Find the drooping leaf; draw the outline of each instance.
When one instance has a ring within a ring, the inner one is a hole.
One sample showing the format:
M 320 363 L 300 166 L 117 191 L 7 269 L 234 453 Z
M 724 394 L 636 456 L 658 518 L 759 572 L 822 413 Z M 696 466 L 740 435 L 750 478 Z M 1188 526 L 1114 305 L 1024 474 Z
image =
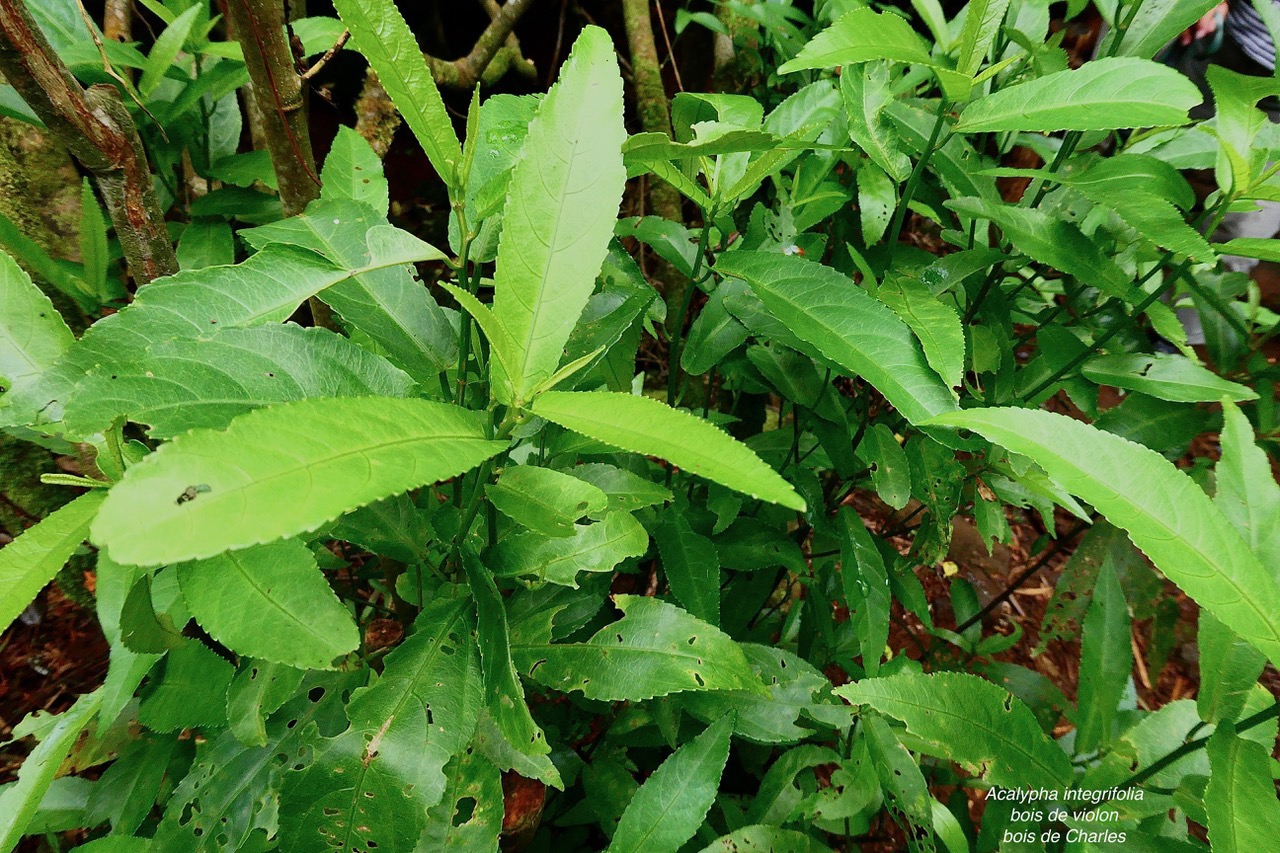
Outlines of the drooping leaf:
M 33 284 L 30 278 L 7 253 L 0 251 L 0 389 L 7 391 L 24 380 L 49 368 L 74 342 L 73 335 L 46 295 Z
M 464 555 L 464 567 L 476 606 L 477 626 L 486 704 L 493 719 L 507 740 L 520 752 L 532 755 L 543 755 L 551 751 L 544 734 L 532 718 L 525 700 L 523 686 L 512 662 L 506 606 L 489 570 L 478 558 L 469 552 Z
M 38 744 L 26 758 L 17 774 L 17 781 L 0 792 L 0 852 L 9 853 L 17 846 L 66 757 L 71 751 L 84 728 L 95 718 L 102 701 L 102 692 L 96 690 L 80 697 L 69 710 L 60 715 Z
M 448 185 L 454 186 L 455 172 L 461 161 L 461 147 L 436 85 L 431 69 L 412 32 L 394 4 L 378 0 L 339 0 L 333 6 L 351 34 L 354 46 L 365 56 L 422 147 L 432 166 Z
M 1268 456 L 1255 444 L 1252 428 L 1248 420 L 1236 405 L 1227 401 L 1223 406 L 1224 425 L 1220 435 L 1222 455 L 1215 469 L 1217 491 L 1214 497 L 1214 503 L 1246 540 L 1260 560 L 1270 560 L 1280 553 L 1280 486 L 1272 475 Z
M 1020 700 L 990 682 L 967 674 L 943 672 L 930 674 L 902 673 L 886 678 L 867 679 L 836 688 L 835 692 L 857 705 L 868 705 L 883 714 L 904 721 L 908 732 L 928 746 L 928 751 L 970 767 L 985 767 L 985 778 L 994 785 L 1056 789 L 1071 779 L 1070 763 L 1066 754 L 1041 730 L 1034 716 Z
M 1235 402 L 1257 399 L 1257 393 L 1250 388 L 1222 378 L 1183 355 L 1130 353 L 1092 357 L 1081 366 L 1081 373 L 1095 383 L 1141 392 L 1155 398 L 1173 402 L 1217 402 L 1225 397 Z
M 444 769 L 450 759 L 464 750 L 474 734 L 481 702 L 480 666 L 466 598 L 432 600 L 417 618 L 414 634 L 387 656 L 382 675 L 369 686 L 354 692 L 346 708 L 351 727 L 333 738 L 315 739 L 312 761 L 297 772 L 288 773 L 282 790 L 280 815 L 282 850 L 297 853 L 315 850 L 317 841 L 336 850 L 368 849 L 411 850 L 426 825 L 427 810 L 441 801 L 448 785 Z
M 1102 567 L 1084 623 L 1081 638 L 1081 656 L 1076 719 L 1076 752 L 1081 755 L 1110 745 L 1114 719 L 1133 667 L 1130 615 L 1124 593 L 1114 567 L 1108 563 Z
M 896 181 L 905 181 L 911 170 L 910 160 L 902 150 L 891 126 L 884 114 L 885 108 L 892 98 L 890 87 L 890 66 L 883 62 L 869 62 L 842 72 L 840 86 L 848 119 L 850 137 L 875 163 Z
M 778 67 L 778 73 L 785 74 L 808 69 L 823 69 L 884 59 L 909 63 L 929 64 L 931 60 L 928 48 L 903 17 L 890 13 L 878 13 L 867 7 L 860 7 L 846 13 L 806 44 L 795 58 Z
M 672 506 L 661 515 L 654 532 L 654 538 L 662 559 L 663 571 L 675 597 L 690 613 L 708 623 L 718 626 L 720 621 L 720 561 L 713 542 L 692 529 L 683 513 Z
M 601 442 L 632 452 L 662 457 L 675 466 L 756 498 L 801 511 L 805 504 L 787 482 L 749 449 L 706 421 L 648 398 L 616 393 L 546 392 L 529 408 L 534 414 Z
M 1274 660 L 1280 657 L 1280 585 L 1196 483 L 1155 452 L 1062 415 L 1021 409 L 991 408 L 942 416 L 934 422 L 969 429 L 1009 449 L 1033 458 L 1058 483 L 1099 510 L 1116 526 L 1124 528 L 1157 567 L 1195 600 Z
M 587 698 L 636 701 L 688 690 L 746 690 L 764 694 L 764 688 L 750 668 L 741 648 L 723 632 L 658 599 L 618 594 L 613 601 L 624 617 L 600 629 L 588 642 L 569 644 L 526 644 L 513 646 L 513 656 L 520 671 L 534 680 L 558 690 L 582 692 Z
M 905 832 L 911 853 L 932 853 L 935 849 L 931 839 L 932 813 L 932 799 L 919 764 L 902 743 L 895 732 L 883 718 L 873 714 L 865 716 L 861 721 L 865 731 L 866 757 L 873 765 L 885 798 L 886 807 Z
M 496 508 L 529 529 L 546 536 L 557 537 L 575 535 L 575 522 L 586 516 L 598 517 L 608 504 L 608 496 L 598 488 L 576 477 L 550 469 L 525 465 L 506 468 L 496 483 L 486 487 L 486 495 Z
M 151 565 L 210 557 L 229 549 L 238 549 L 310 531 L 352 509 L 392 495 L 462 473 L 504 449 L 505 443 L 487 440 L 476 415 L 450 405 L 428 401 L 381 398 L 375 403 L 354 399 L 310 399 L 257 410 L 234 419 L 225 431 L 197 430 L 178 437 L 128 470 L 123 480 L 112 489 L 92 529 L 93 539 L 121 563 Z
M 840 575 L 850 619 L 854 625 L 862 657 L 862 665 L 868 676 L 873 677 L 877 674 L 880 661 L 888 642 L 891 600 L 888 575 L 883 556 L 857 513 L 848 507 L 841 507 L 839 519 L 839 528 L 841 536 L 841 562 Z
M 81 383 L 65 407 L 64 422 L 73 434 L 88 435 L 106 428 L 118 417 L 150 426 L 149 434 L 156 438 L 169 438 L 193 428 L 223 428 L 236 416 L 265 405 L 317 397 L 405 397 L 415 384 L 408 376 L 382 358 L 327 330 L 285 324 L 223 330 L 207 338 L 179 338 L 151 347 L 137 359 L 110 372 L 96 371 Z
M 1275 795 L 1269 750 L 1256 742 L 1237 736 L 1232 725 L 1222 722 L 1210 738 L 1207 748 L 1210 770 L 1209 782 L 1204 795 L 1204 803 L 1208 818 L 1208 834 L 1214 853 L 1248 853 L 1265 849 L 1274 842 L 1274 828 L 1280 821 L 1280 803 Z
M 411 264 L 363 271 L 322 291 L 318 296 L 338 313 L 344 324 L 375 342 L 396 364 L 420 381 L 437 374 L 456 360 L 455 333 L 444 312 L 417 279 Z M 253 246 L 264 248 L 276 242 L 300 246 L 317 252 L 336 265 L 353 269 L 370 266 L 369 258 L 374 249 L 372 238 L 386 223 L 372 209 L 356 201 L 322 199 L 309 205 L 304 214 L 240 233 Z M 443 254 L 436 252 L 433 260 L 443 259 Z
M 7 628 L 36 596 L 44 586 L 50 582 L 88 535 L 90 524 L 104 502 L 105 494 L 98 489 L 79 497 L 29 528 L 0 550 L 0 630 Z
M 739 251 L 725 254 L 717 261 L 717 272 L 744 279 L 768 309 L 811 347 L 852 376 L 861 376 L 878 389 L 909 421 L 916 422 L 956 408 L 954 396 L 928 364 L 905 322 L 839 272 L 797 256 Z
M 1085 63 L 1078 69 L 1054 72 L 1032 80 L 1005 88 L 974 101 L 964 111 L 956 130 L 968 133 L 999 131 L 1073 131 L 1106 130 L 1187 124 L 1189 110 L 1201 102 L 1202 96 L 1188 78 L 1168 66 L 1143 59 L 1117 57 L 1098 59 Z
M 367 141 L 352 128 L 341 126 L 327 156 L 321 174 L 322 186 L 322 198 L 332 201 L 352 201 L 368 207 L 377 213 L 385 216 L 389 207 L 389 183 L 383 172 L 382 162 Z
M 721 776 L 728 758 L 733 721 L 731 716 L 723 716 L 699 735 L 678 749 L 646 780 L 628 804 L 614 834 L 608 853 L 674 853 L 694 835 L 705 819 L 718 791 Z
M 539 580 L 574 587 L 578 586 L 578 572 L 609 572 L 625 558 L 641 556 L 648 548 L 648 535 L 636 519 L 628 512 L 610 512 L 599 522 L 583 525 L 575 525 L 571 535 L 550 537 L 535 532 L 523 533 L 504 538 L 493 552 L 492 564 L 498 567 L 498 575 L 506 577 L 535 577 Z
M 238 654 L 306 669 L 326 669 L 333 666 L 334 659 L 353 651 L 359 644 L 360 635 L 350 615 L 319 570 L 313 553 L 298 540 L 285 540 L 177 565 L 180 586 L 195 619 L 214 639 Z
M 570 334 L 589 297 L 608 248 L 626 176 L 620 149 L 626 134 L 622 122 L 622 86 L 611 38 L 602 30 L 589 26 L 579 37 L 554 86 L 542 101 L 529 128 L 522 154 L 511 175 L 495 273 L 493 314 L 514 350 L 493 359 L 495 389 L 501 402 L 528 402 L 530 393 L 555 372 Z

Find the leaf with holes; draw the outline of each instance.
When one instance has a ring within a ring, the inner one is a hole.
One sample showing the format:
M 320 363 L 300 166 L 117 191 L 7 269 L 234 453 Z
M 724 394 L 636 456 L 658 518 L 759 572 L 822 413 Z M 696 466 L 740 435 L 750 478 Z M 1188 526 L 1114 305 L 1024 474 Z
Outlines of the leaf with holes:
M 513 656 L 520 671 L 534 680 L 561 691 L 580 691 L 588 698 L 615 701 L 636 701 L 688 690 L 745 690 L 765 695 L 765 689 L 751 668 L 741 648 L 727 635 L 678 608 L 657 599 L 619 594 L 613 602 L 624 614 L 622 619 L 602 627 L 588 642 L 568 644 L 526 644 L 513 646 Z
M 486 495 L 497 509 L 529 529 L 545 536 L 554 537 L 574 536 L 576 530 L 575 522 L 587 516 L 598 518 L 608 503 L 608 497 L 598 488 L 576 477 L 551 469 L 525 465 L 506 468 L 496 483 L 486 487 Z
M 467 471 L 505 448 L 505 443 L 487 440 L 477 415 L 450 405 L 420 400 L 379 399 L 374 402 L 350 399 L 312 399 L 261 409 L 234 419 L 225 431 L 197 430 L 180 436 L 128 470 L 123 480 L 112 488 L 92 528 L 92 538 L 120 563 L 152 565 L 211 557 L 223 551 L 242 548 L 310 531 L 354 508 Z
M 919 739 L 924 750 L 972 768 L 985 768 L 984 778 L 994 785 L 1056 789 L 1069 782 L 1072 770 L 1067 755 L 1041 729 L 1033 714 L 1022 702 L 998 686 L 974 676 L 957 673 L 902 673 L 886 678 L 868 679 L 834 689 L 836 693 L 856 705 L 865 705 L 905 723 L 909 733 Z
M 415 853 L 492 853 L 497 850 L 504 817 L 503 778 L 497 767 L 477 751 L 468 748 L 453 758 L 445 768 L 447 788 L 440 802 L 429 810 L 426 827 L 415 848 Z

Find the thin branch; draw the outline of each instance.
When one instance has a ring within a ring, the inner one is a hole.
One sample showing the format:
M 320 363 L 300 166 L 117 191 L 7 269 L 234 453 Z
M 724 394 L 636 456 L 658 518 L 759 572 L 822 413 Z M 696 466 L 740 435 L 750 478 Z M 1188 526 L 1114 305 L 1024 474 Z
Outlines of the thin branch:
M 131 274 L 139 284 L 177 272 L 178 264 L 154 190 L 152 178 L 136 127 L 117 89 L 109 85 L 96 85 L 84 90 L 56 54 L 21 0 L 0 0 L 0 71 L 57 139 L 95 176 L 114 226 Z
M 531 76 L 534 71 L 532 63 L 520 54 L 519 49 L 505 44 L 519 20 L 537 0 L 507 0 L 465 57 L 450 61 L 426 56 L 437 84 L 453 88 L 470 89 L 482 81 L 492 81 L 510 69 Z
M 351 36 L 349 29 L 344 29 L 332 47 L 331 47 L 309 68 L 300 75 L 301 81 L 307 81 L 313 78 L 337 53 L 341 51 Z

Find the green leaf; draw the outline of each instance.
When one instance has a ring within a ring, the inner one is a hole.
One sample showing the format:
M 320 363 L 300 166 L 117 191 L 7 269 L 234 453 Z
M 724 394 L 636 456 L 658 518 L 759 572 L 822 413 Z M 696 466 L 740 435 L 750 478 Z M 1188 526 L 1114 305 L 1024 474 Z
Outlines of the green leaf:
M 9 853 L 17 846 L 66 757 L 72 750 L 84 729 L 96 716 L 102 701 L 102 691 L 96 690 L 80 697 L 69 710 L 58 716 L 57 720 L 23 762 L 17 774 L 17 781 L 0 792 L 0 852 Z
M 935 850 L 931 836 L 933 801 L 919 764 L 903 744 L 896 733 L 883 718 L 872 714 L 861 718 L 865 733 L 867 757 L 873 765 L 885 797 L 885 804 L 897 823 L 901 826 L 908 838 L 909 849 L 914 853 Z
M 961 35 L 957 63 L 957 72 L 973 78 L 986 60 L 991 47 L 999 33 L 1000 27 L 1010 6 L 1010 0 L 975 0 L 968 5 L 965 13 L 966 17 Z
M 475 555 L 468 552 L 464 554 L 464 567 L 477 609 L 477 629 L 486 702 L 490 714 L 505 738 L 516 750 L 529 755 L 544 755 L 551 751 L 543 732 L 532 719 L 525 699 L 524 690 L 511 658 L 506 606 L 490 572 Z
M 870 469 L 873 485 L 879 497 L 895 510 L 902 510 L 910 500 L 912 489 L 912 479 L 909 459 L 891 429 L 882 422 L 871 426 L 866 432 L 857 450 L 857 455 Z
M 733 722 L 731 714 L 719 719 L 699 735 L 678 749 L 646 780 L 628 804 L 614 834 L 608 853 L 674 853 L 697 832 L 716 798 L 722 773 L 728 758 Z
M 177 256 L 181 270 L 186 271 L 198 270 L 207 267 L 233 264 L 235 259 L 235 247 L 233 233 L 229 222 L 221 219 L 196 219 L 187 225 L 178 241 Z
M 875 295 L 893 310 L 911 329 L 921 343 L 927 361 L 949 387 L 960 386 L 963 377 L 966 351 L 964 330 L 959 316 L 954 307 L 934 296 L 927 286 L 917 278 L 904 276 L 889 276 L 881 283 Z
M 366 58 L 422 147 L 434 169 L 450 187 L 456 187 L 456 172 L 461 160 L 461 147 L 436 85 L 431 69 L 412 32 L 394 4 L 388 0 L 336 0 L 334 7 L 346 27 L 351 31 L 353 44 Z
M 529 408 L 534 414 L 601 442 L 630 452 L 662 457 L 674 466 L 762 500 L 802 512 L 805 504 L 790 484 L 745 446 L 703 419 L 669 407 L 651 398 L 619 393 L 546 392 Z
M 168 733 L 187 728 L 215 729 L 227 726 L 226 697 L 235 672 L 231 664 L 197 640 L 179 638 L 177 647 L 170 649 L 164 657 L 159 676 L 152 676 L 151 683 L 138 708 L 138 721 L 154 731 Z
M 764 688 L 750 667 L 742 650 L 729 636 L 674 606 L 653 598 L 629 595 L 615 595 L 614 604 L 624 614 L 622 619 L 604 626 L 588 642 L 569 644 L 526 644 L 513 646 L 513 656 L 522 674 L 557 690 L 582 692 L 587 698 L 614 701 L 636 701 L 688 690 L 746 690 L 764 694 Z
M 321 174 L 322 186 L 321 197 L 326 200 L 355 202 L 385 216 L 389 208 L 389 183 L 383 172 L 382 162 L 367 141 L 352 128 L 341 125 L 326 158 Z
M 599 488 L 607 495 L 609 510 L 631 512 L 671 500 L 671 491 L 661 485 L 630 471 L 603 463 L 587 463 L 567 469 L 567 473 Z
M 1280 551 L 1280 486 L 1272 475 L 1270 462 L 1265 452 L 1255 444 L 1251 425 L 1239 408 L 1231 402 L 1223 402 L 1224 423 L 1220 435 L 1222 453 L 1215 470 L 1217 491 L 1214 497 L 1214 503 L 1246 540 L 1260 560 L 1272 560 Z
M 626 136 L 622 120 L 622 85 L 610 36 L 599 28 L 587 27 L 578 38 L 558 80 L 540 104 L 511 175 L 495 273 L 493 314 L 515 350 L 506 358 L 493 360 L 494 388 L 501 403 L 527 403 L 530 393 L 555 372 L 570 334 L 585 305 L 606 256 L 626 178 L 620 147 Z
M 46 295 L 32 283 L 30 278 L 7 253 L 0 251 L 0 388 L 6 391 L 49 368 L 74 343 L 74 336 Z
M 850 139 L 897 182 L 905 181 L 910 174 L 911 164 L 885 114 L 885 108 L 894 97 L 890 88 L 891 70 L 888 63 L 872 62 L 844 70 L 839 81 L 848 121 Z
M 264 746 L 267 742 L 266 718 L 295 695 L 305 676 L 302 670 L 286 665 L 244 658 L 227 691 L 227 713 L 230 730 L 239 742 L 249 747 Z
M 318 296 L 338 313 L 344 324 L 371 339 L 399 366 L 420 381 L 442 371 L 456 360 L 456 334 L 440 306 L 431 298 L 410 265 L 363 271 L 322 291 Z M 372 208 L 352 201 L 331 201 L 323 199 L 308 205 L 305 214 L 240 233 L 249 244 L 262 248 L 274 243 L 288 243 L 316 251 L 338 266 L 357 268 L 369 265 L 374 248 L 373 238 L 385 224 L 380 214 L 374 214 Z M 430 260 L 443 260 L 443 254 L 434 251 Z
M 1096 242 L 1085 236 L 1074 224 L 1038 210 L 1016 207 L 976 198 L 963 198 L 946 201 L 946 206 L 964 215 L 994 222 L 1016 249 L 1032 259 L 1051 266 L 1109 294 L 1135 303 L 1141 300 L 1142 294 L 1127 275 Z
M 0 630 L 7 628 L 36 596 L 44 586 L 50 582 L 88 535 L 90 523 L 104 502 L 105 493 L 95 490 L 82 495 L 24 531 L 0 551 Z
M 1155 398 L 1173 402 L 1217 402 L 1225 397 L 1234 402 L 1258 399 L 1257 393 L 1248 387 L 1222 378 L 1183 355 L 1125 353 L 1092 357 L 1081 366 L 1081 373 L 1095 383 L 1141 392 Z
M 1269 750 L 1256 742 L 1236 736 L 1233 726 L 1225 723 L 1219 725 L 1209 740 L 1207 748 L 1210 770 L 1209 782 L 1204 795 L 1204 804 L 1208 817 L 1208 835 L 1214 853 L 1251 853 L 1265 849 L 1274 844 L 1276 826 L 1280 824 L 1280 802 L 1276 798 Z
M 180 584 L 193 616 L 211 637 L 238 654 L 306 669 L 331 669 L 334 659 L 354 651 L 360 642 L 360 635 L 345 606 L 341 603 L 318 568 L 313 552 L 297 540 L 285 540 L 177 565 Z
M 411 850 L 427 823 L 427 810 L 442 800 L 448 785 L 444 769 L 449 760 L 463 751 L 474 735 L 481 703 L 480 665 L 466 598 L 431 600 L 416 620 L 414 632 L 386 658 L 382 675 L 369 686 L 354 692 L 346 710 L 352 726 L 333 738 L 317 739 L 313 760 L 300 771 L 289 773 L 282 788 L 280 836 L 285 853 L 314 852 L 320 836 L 323 845 L 336 850 L 379 849 L 390 851 Z
M 892 13 L 882 14 L 865 7 L 854 9 L 841 17 L 806 44 L 795 58 L 778 67 L 779 75 L 810 69 L 824 69 L 882 59 L 908 63 L 931 64 L 931 59 L 927 45 L 912 29 L 904 18 Z
M 1002 688 L 969 674 L 945 673 L 901 673 L 888 678 L 868 679 L 836 688 L 834 692 L 857 705 L 865 705 L 905 723 L 910 734 L 922 742 L 922 749 L 972 768 L 985 767 L 984 779 L 997 786 L 1058 789 L 1072 779 L 1069 757 L 1043 732 L 1029 708 Z
M 143 286 L 128 307 L 95 323 L 56 363 L 38 377 L 6 397 L 12 409 L 8 423 L 59 423 L 63 407 L 80 379 L 98 367 L 107 372 L 127 364 L 151 345 L 173 338 L 199 338 L 218 330 L 277 323 L 286 319 L 309 297 L 356 274 L 440 256 L 437 250 L 391 226 L 377 226 L 369 231 L 370 259 L 353 269 L 339 267 L 310 250 L 286 245 L 269 246 L 240 265 L 185 271 Z
M 1109 563 L 1102 567 L 1083 625 L 1077 703 L 1075 750 L 1077 754 L 1087 754 L 1110 745 L 1114 720 L 1133 668 L 1131 621 L 1127 602 L 1114 566 Z
M 830 848 L 799 831 L 780 828 L 776 826 L 756 824 L 740 828 L 719 838 L 704 848 L 699 853 L 777 853 L 784 851 L 791 853 L 829 853 Z
M 912 423 L 956 409 L 955 397 L 929 366 L 908 327 L 894 313 L 834 269 L 795 256 L 741 251 L 724 254 L 716 263 L 718 273 L 744 279 L 769 310 L 794 333 L 851 376 L 861 376 L 880 391 Z
M 694 616 L 712 625 L 720 626 L 720 561 L 713 542 L 692 529 L 683 512 L 673 506 L 662 513 L 653 531 L 655 542 L 662 560 L 663 570 L 672 593 L 680 604 Z
M 523 465 L 507 467 L 496 482 L 485 489 L 490 501 L 497 509 L 531 530 L 549 537 L 573 536 L 576 531 L 575 522 L 586 516 L 598 518 L 609 502 L 607 495 L 598 488 L 576 477 L 546 468 Z
M 841 507 L 839 514 L 839 529 L 841 537 L 841 579 L 846 602 L 858 641 L 863 667 L 869 677 L 873 677 L 878 673 L 880 660 L 888 643 L 891 597 L 888 575 L 883 556 L 871 535 L 855 511 L 849 507 Z
M 1244 707 L 1250 691 L 1257 682 L 1266 664 L 1266 657 L 1252 645 L 1241 639 L 1229 628 L 1209 613 L 1201 613 L 1198 617 L 1197 645 L 1199 653 L 1200 683 L 1196 698 L 1198 715 L 1205 722 L 1216 723 L 1238 719 Z
M 1065 416 L 1045 412 L 1007 408 L 993 408 L 945 415 L 933 422 L 976 431 L 989 440 L 1034 459 L 1059 485 L 1091 504 L 1117 526 L 1125 529 L 1156 566 L 1186 593 L 1274 660 L 1280 659 L 1280 584 L 1196 483 L 1155 452 Z
M 1188 124 L 1188 110 L 1201 103 L 1202 95 L 1192 82 L 1173 68 L 1149 60 L 1117 57 L 1092 60 L 1077 69 L 1054 72 L 1030 81 L 1007 87 L 975 101 L 965 108 L 956 130 L 966 133 L 1014 131 L 1110 130 Z
M 262 406 L 314 397 L 405 397 L 415 385 L 409 377 L 382 358 L 327 330 L 284 324 L 241 329 L 227 329 L 203 339 L 180 338 L 152 346 L 131 363 L 106 373 L 97 370 L 82 382 L 66 405 L 64 423 L 73 434 L 87 435 L 104 430 L 118 417 L 150 426 L 149 435 L 166 439 L 194 428 L 223 428 L 235 417 Z
M 1280 262 L 1280 240 L 1273 238 L 1235 238 L 1223 243 L 1214 243 L 1213 247 L 1219 254 L 1240 256 L 1275 262 Z
M 538 580 L 577 588 L 579 571 L 608 572 L 624 559 L 643 555 L 648 547 L 648 535 L 636 519 L 627 512 L 610 512 L 599 522 L 583 525 L 575 525 L 571 535 L 550 537 L 532 531 L 504 538 L 494 551 L 491 563 L 499 567 L 497 573 L 504 577 L 522 577 L 535 576 Z
M 234 419 L 225 431 L 199 430 L 183 434 L 128 470 L 123 480 L 111 489 L 93 527 L 93 541 L 106 548 L 119 563 L 153 565 L 201 558 L 310 531 L 359 506 L 467 471 L 505 448 L 505 443 L 487 440 L 477 415 L 450 405 L 426 401 L 382 398 L 374 402 L 355 399 L 311 399 L 257 410 Z
M 495 853 L 502 828 L 504 813 L 502 777 L 497 767 L 477 751 L 467 749 L 455 756 L 444 769 L 447 786 L 441 801 L 429 810 L 425 829 L 413 853 Z
M 145 98 L 150 99 L 155 93 L 170 68 L 174 67 L 179 53 L 199 16 L 209 14 L 202 4 L 194 4 L 174 19 L 156 39 L 144 66 L 138 85 L 138 92 Z
M 1124 29 L 1111 28 L 1104 37 L 1098 55 L 1133 56 L 1145 59 L 1153 59 L 1180 34 L 1195 24 L 1199 18 L 1219 4 L 1211 0 L 1145 0 L 1133 10 L 1128 27 Z M 1130 11 L 1126 10 L 1122 14 L 1129 15 Z
M 84 279 L 91 289 L 103 302 L 123 293 L 113 294 L 108 290 L 108 271 L 109 259 L 107 240 L 107 224 L 88 178 L 82 181 L 81 201 L 80 244 L 81 255 L 84 268 Z
M 436 537 L 431 525 L 428 511 L 418 507 L 409 495 L 398 495 L 360 508 L 343 516 L 327 531 L 330 537 L 347 541 L 369 551 L 412 565 L 425 558 L 430 545 Z

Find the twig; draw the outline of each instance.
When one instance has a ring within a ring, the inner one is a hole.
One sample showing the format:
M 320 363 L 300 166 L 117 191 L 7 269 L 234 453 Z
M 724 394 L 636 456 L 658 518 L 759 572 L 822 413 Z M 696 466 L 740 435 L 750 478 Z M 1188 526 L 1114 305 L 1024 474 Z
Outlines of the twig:
M 0 0 L 0 71 L 58 140 L 96 177 L 132 277 L 141 284 L 177 272 L 178 264 L 155 193 L 143 146 L 131 117 L 114 85 L 96 85 L 84 90 L 56 54 L 21 0 Z
M 678 66 L 669 35 L 666 24 L 661 0 L 655 1 L 655 7 L 664 42 L 668 53 L 669 62 L 673 72 L 677 88 L 681 92 L 685 91 L 681 78 Z
M 304 71 L 300 76 L 300 80 L 304 82 L 311 79 L 345 46 L 351 35 L 349 29 L 344 29 L 334 44 L 309 68 Z
M 508 0 L 478 39 L 468 54 L 456 60 L 448 61 L 426 56 L 437 84 L 453 88 L 470 89 L 477 85 L 490 69 L 491 65 L 500 65 L 501 73 L 512 68 L 523 74 L 533 74 L 533 64 L 519 53 L 519 49 L 504 44 L 513 32 L 515 25 L 536 0 Z

